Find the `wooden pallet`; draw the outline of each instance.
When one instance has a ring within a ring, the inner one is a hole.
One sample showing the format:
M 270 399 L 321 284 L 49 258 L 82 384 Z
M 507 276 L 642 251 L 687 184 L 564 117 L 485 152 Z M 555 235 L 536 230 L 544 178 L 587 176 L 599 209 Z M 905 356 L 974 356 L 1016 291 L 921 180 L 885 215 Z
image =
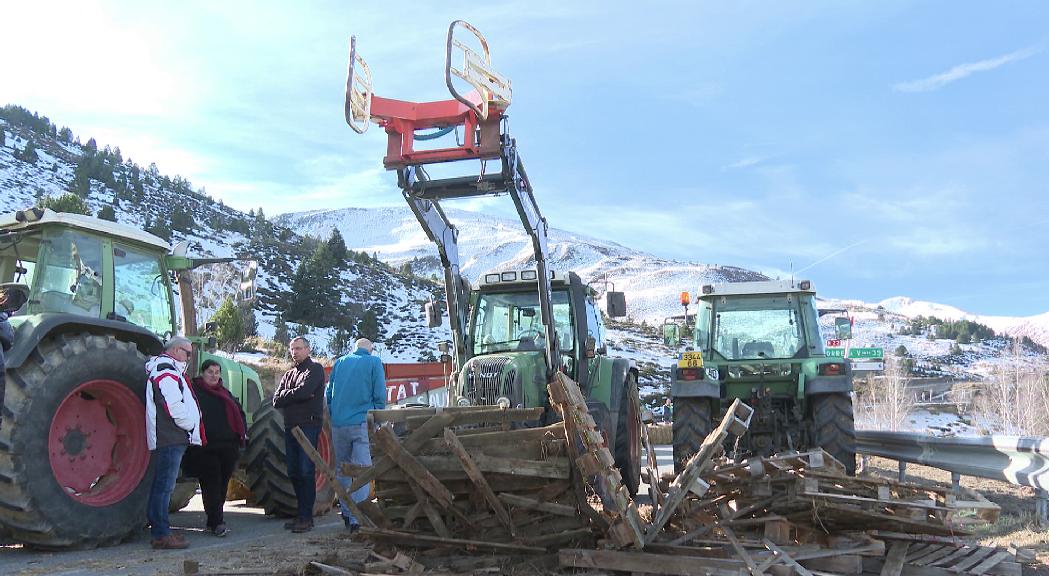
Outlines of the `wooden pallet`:
M 874 558 L 864 560 L 864 569 L 868 571 L 880 571 L 882 576 L 952 576 L 960 574 L 1007 576 L 1021 576 L 1021 566 L 1013 552 L 1006 549 L 979 546 L 959 545 L 947 543 L 894 541 L 884 559 Z

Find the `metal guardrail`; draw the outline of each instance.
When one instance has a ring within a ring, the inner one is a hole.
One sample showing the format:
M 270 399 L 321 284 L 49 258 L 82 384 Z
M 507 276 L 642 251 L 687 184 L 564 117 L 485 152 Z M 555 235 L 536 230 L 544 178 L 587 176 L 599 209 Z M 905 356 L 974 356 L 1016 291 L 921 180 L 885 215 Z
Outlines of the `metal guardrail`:
M 935 437 L 918 433 L 877 431 L 856 431 L 856 449 L 858 453 L 884 457 L 903 462 L 916 463 L 950 471 L 955 474 L 993 479 L 1044 490 L 1049 489 L 1049 438 L 1020 436 L 950 437 Z
M 950 471 L 955 487 L 959 486 L 961 476 L 973 476 L 1003 481 L 1017 485 L 1035 488 L 1035 519 L 1042 527 L 1049 524 L 1049 438 L 1018 436 L 938 437 L 908 432 L 856 431 L 856 449 L 858 453 L 888 458 L 899 461 L 900 481 L 904 480 L 906 463 L 915 463 Z

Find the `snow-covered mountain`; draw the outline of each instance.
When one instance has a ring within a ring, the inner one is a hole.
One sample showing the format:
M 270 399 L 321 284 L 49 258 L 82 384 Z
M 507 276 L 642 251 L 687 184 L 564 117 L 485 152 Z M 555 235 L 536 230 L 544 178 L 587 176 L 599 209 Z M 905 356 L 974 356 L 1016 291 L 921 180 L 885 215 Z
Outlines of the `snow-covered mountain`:
M 766 280 L 765 275 L 739 267 L 680 262 L 661 258 L 608 241 L 551 228 L 549 232 L 550 268 L 577 272 L 585 283 L 604 277 L 626 294 L 628 315 L 638 322 L 661 323 L 665 317 L 682 313 L 678 295 L 683 291 L 695 292 L 703 283 Z M 396 208 L 350 208 L 281 214 L 273 221 L 302 233 L 325 239 L 336 228 L 351 248 L 376 254 L 379 259 L 396 266 L 410 261 L 414 274 L 443 278 L 435 246 L 427 238 L 410 209 L 405 206 Z M 473 281 L 492 270 L 514 270 L 534 266 L 531 243 L 520 222 L 457 209 L 444 209 L 448 218 L 459 230 L 458 242 L 463 273 Z

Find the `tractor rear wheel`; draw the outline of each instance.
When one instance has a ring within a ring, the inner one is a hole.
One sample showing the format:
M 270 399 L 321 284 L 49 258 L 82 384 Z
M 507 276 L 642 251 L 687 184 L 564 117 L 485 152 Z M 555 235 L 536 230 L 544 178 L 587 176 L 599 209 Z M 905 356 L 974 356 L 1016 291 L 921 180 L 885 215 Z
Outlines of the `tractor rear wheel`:
M 197 480 L 184 480 L 176 483 L 173 493 L 169 502 L 169 512 L 177 512 L 186 507 L 195 495 L 199 484 Z
M 287 473 L 283 415 L 269 403 L 264 403 L 256 412 L 248 433 L 249 437 L 246 457 L 246 476 L 255 504 L 263 508 L 266 514 L 288 517 L 297 516 L 297 501 L 292 484 Z M 335 498 L 334 491 L 324 475 L 318 470 L 316 479 L 317 495 L 313 515 L 322 515 L 332 508 Z M 329 433 L 325 427 L 320 434 L 317 450 L 327 463 L 332 464 L 334 452 L 331 448 Z
M 146 522 L 146 506 L 151 476 L 150 457 L 145 434 L 144 385 L 147 378 L 143 368 L 146 359 L 133 344 L 108 336 L 85 334 L 60 334 L 43 340 L 19 368 L 7 371 L 4 426 L 0 432 L 0 503 L 0 522 L 13 540 L 41 547 L 93 547 L 115 544 L 138 532 Z
M 711 421 L 712 403 L 710 398 L 702 397 L 676 397 L 673 402 L 673 410 L 672 423 L 674 468 L 676 473 L 681 472 L 691 456 L 698 452 L 704 440 L 710 433 L 712 429 Z
M 623 387 L 623 395 L 620 404 L 615 441 L 615 463 L 621 474 L 623 484 L 626 486 L 631 496 L 635 496 L 639 490 L 641 463 L 641 437 L 640 404 L 636 377 L 631 371 L 628 375 Z
M 852 400 L 849 394 L 823 394 L 810 397 L 814 435 L 814 445 L 822 448 L 845 466 L 848 475 L 854 475 L 856 470 L 854 416 Z

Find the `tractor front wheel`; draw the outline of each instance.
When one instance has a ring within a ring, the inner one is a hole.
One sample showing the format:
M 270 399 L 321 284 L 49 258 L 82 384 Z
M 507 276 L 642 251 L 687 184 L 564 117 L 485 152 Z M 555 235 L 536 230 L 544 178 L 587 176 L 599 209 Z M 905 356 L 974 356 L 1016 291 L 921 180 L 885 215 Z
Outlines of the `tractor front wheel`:
M 617 428 L 615 440 L 615 462 L 621 474 L 622 481 L 632 496 L 637 494 L 640 482 L 641 458 L 641 436 L 640 403 L 636 376 L 631 372 L 624 383 L 617 422 Z
M 60 334 L 43 340 L 20 367 L 7 371 L 4 426 L 0 432 L 0 502 L 0 522 L 14 540 L 39 547 L 92 547 L 115 544 L 139 531 L 145 523 L 150 476 L 150 453 L 146 444 L 144 398 L 145 358 L 133 344 L 108 336 L 85 334 Z

